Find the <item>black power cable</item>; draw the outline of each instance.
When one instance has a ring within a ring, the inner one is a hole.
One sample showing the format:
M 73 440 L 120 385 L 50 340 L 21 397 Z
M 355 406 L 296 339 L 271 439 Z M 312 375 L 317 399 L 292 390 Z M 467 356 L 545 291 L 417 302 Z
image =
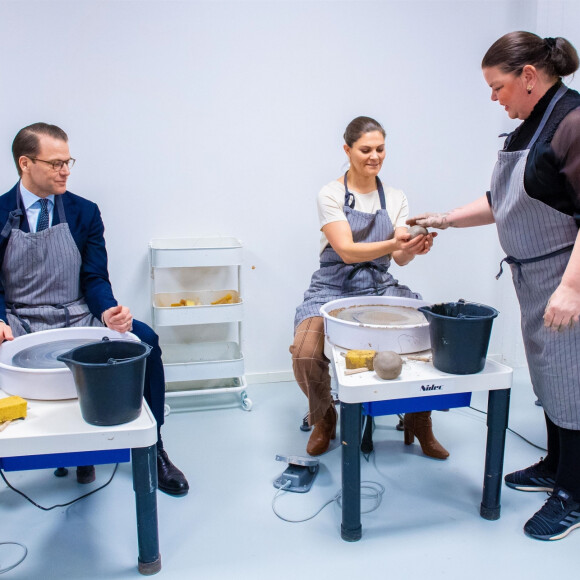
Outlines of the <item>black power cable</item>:
M 0 476 L 9 488 L 24 498 L 37 508 L 45 511 L 49 511 L 58 507 L 66 507 L 97 492 L 101 490 L 110 484 L 114 477 L 118 468 L 119 464 L 117 463 L 114 468 L 112 475 L 106 483 L 99 487 L 71 501 L 64 504 L 57 504 L 50 507 L 44 507 L 37 503 L 25 494 L 10 484 L 6 478 L 2 469 L 0 469 Z

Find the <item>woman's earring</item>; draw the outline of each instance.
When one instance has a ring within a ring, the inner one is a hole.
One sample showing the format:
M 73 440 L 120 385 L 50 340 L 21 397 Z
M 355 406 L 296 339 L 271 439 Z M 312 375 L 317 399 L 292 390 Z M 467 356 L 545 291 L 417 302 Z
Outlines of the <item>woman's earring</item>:
M 533 87 L 529 85 L 527 87 L 527 93 L 530 94 L 531 94 Z

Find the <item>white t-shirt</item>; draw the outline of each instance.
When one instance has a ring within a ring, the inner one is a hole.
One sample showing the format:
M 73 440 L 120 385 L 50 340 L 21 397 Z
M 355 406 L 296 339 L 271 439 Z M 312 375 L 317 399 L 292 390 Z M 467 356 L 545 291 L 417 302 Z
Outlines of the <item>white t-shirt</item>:
M 321 228 L 328 223 L 339 221 L 348 221 L 344 212 L 345 189 L 344 184 L 338 181 L 334 180 L 322 188 L 318 195 L 317 202 L 319 218 Z M 407 227 L 406 222 L 409 213 L 407 199 L 402 191 L 383 185 L 387 212 L 394 227 Z M 349 187 L 349 191 L 355 196 L 355 210 L 374 214 L 381 208 L 378 190 L 363 194 L 358 193 Z M 321 237 L 320 254 L 329 243 L 326 237 L 322 231 Z

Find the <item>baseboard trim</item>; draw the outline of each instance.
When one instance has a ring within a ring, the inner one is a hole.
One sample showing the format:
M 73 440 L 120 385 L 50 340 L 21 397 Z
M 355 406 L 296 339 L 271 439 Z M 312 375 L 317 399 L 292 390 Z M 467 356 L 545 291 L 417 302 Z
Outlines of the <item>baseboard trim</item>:
M 274 383 L 281 382 L 291 382 L 295 380 L 294 376 L 292 371 L 279 371 L 275 372 L 259 373 L 246 374 L 245 377 L 249 385 L 254 384 Z

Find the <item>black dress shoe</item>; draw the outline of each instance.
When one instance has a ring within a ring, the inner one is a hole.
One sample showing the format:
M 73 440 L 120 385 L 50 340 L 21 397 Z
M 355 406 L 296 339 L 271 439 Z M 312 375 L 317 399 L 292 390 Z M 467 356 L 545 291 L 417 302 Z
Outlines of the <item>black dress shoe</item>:
M 188 493 L 189 485 L 183 473 L 170 461 L 166 452 L 164 449 L 158 449 L 157 456 L 158 489 L 170 495 L 180 496 Z
M 92 464 L 91 466 L 78 466 L 76 470 L 76 474 L 77 482 L 81 484 L 85 484 L 92 483 L 96 477 L 95 472 L 95 468 Z

